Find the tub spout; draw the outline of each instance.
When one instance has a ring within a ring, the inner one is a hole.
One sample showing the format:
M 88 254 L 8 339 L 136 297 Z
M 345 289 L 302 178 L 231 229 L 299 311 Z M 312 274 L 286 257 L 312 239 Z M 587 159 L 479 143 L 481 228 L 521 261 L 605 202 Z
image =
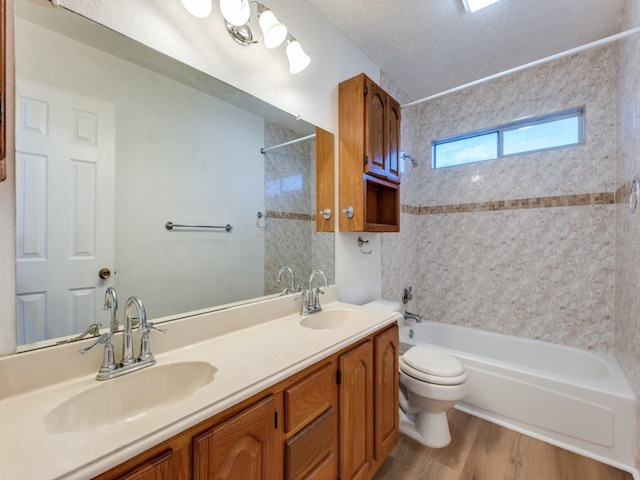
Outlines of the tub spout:
M 421 323 L 422 321 L 419 315 L 406 311 L 404 313 L 404 319 L 407 320 L 414 320 L 418 323 Z

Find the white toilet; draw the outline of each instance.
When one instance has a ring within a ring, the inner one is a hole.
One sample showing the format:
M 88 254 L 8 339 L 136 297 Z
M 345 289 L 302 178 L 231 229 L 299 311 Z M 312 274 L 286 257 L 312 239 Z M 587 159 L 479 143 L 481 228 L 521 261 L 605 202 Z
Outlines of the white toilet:
M 399 358 L 400 396 L 400 431 L 428 447 L 440 448 L 450 444 L 451 437 L 446 413 L 455 403 L 463 398 L 467 391 L 467 375 L 461 362 L 454 357 L 438 349 L 426 346 L 413 346 Z
M 422 345 L 409 348 L 399 359 L 399 375 L 400 431 L 424 445 L 435 448 L 447 446 L 451 442 L 451 437 L 446 412 L 467 394 L 467 375 L 461 362 L 456 358 L 437 348 Z M 391 310 L 402 313 L 402 306 L 398 303 L 382 300 L 377 300 L 364 305 L 370 307 Z

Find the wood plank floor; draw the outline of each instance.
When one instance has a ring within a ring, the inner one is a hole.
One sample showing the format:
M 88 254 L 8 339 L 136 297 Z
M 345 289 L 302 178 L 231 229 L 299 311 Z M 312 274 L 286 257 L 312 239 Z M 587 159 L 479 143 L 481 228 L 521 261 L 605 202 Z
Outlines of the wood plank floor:
M 441 449 L 428 448 L 401 434 L 399 443 L 372 480 L 557 480 L 632 480 L 632 475 L 609 466 L 499 426 L 456 410 L 451 410 L 449 414 L 452 442 L 448 447 Z

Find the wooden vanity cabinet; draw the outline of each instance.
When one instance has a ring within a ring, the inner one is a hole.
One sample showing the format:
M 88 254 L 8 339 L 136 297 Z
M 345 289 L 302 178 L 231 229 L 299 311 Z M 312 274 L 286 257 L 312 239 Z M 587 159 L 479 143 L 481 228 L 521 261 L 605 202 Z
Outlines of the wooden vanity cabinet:
M 243 479 L 270 480 L 276 477 L 276 450 L 275 446 L 276 428 L 274 417 L 275 407 L 275 396 L 271 395 L 265 399 L 239 413 L 230 419 L 194 437 L 193 442 L 193 480 L 207 480 L 216 479 L 220 480 Z
M 372 339 L 345 353 L 339 358 L 340 378 L 340 452 L 346 453 L 340 457 L 340 480 L 369 479 L 379 468 L 397 443 L 399 423 L 398 406 L 398 328 L 395 324 L 378 334 Z
M 95 478 L 99 480 L 231 480 L 262 479 L 305 480 L 368 479 L 372 477 L 397 442 L 398 426 L 398 398 L 397 365 L 398 329 L 396 324 L 389 326 L 311 366 L 270 388 L 150 449 Z
M 400 193 L 399 189 L 400 177 L 400 128 L 401 116 L 399 103 L 363 73 L 339 84 L 338 92 L 339 112 L 339 186 L 340 230 L 347 231 L 399 232 L 400 204 Z M 344 213 L 348 209 L 352 210 L 353 215 Z

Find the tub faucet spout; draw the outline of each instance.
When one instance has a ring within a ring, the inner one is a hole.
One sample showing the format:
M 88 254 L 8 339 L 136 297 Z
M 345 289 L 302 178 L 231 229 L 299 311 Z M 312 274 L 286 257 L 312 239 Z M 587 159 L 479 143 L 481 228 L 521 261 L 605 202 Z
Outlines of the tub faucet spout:
M 417 323 L 421 323 L 422 321 L 419 315 L 406 311 L 404 313 L 404 319 L 407 320 L 413 320 L 417 322 Z

